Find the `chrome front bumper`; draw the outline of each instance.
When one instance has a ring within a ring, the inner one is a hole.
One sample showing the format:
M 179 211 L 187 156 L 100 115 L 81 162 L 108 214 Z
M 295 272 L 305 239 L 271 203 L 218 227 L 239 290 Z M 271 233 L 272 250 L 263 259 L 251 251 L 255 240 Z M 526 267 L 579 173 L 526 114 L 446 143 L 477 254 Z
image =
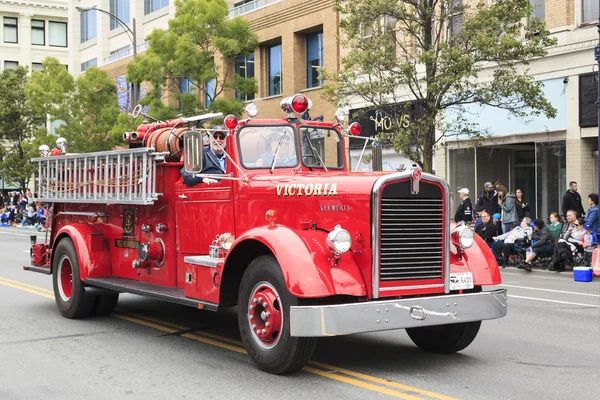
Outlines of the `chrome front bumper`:
M 291 336 L 304 337 L 319 337 L 429 326 L 495 319 L 503 317 L 507 314 L 507 289 L 499 289 L 494 291 L 457 295 L 447 295 L 395 300 L 376 301 L 336 305 L 314 306 L 291 306 L 290 311 L 290 322 Z

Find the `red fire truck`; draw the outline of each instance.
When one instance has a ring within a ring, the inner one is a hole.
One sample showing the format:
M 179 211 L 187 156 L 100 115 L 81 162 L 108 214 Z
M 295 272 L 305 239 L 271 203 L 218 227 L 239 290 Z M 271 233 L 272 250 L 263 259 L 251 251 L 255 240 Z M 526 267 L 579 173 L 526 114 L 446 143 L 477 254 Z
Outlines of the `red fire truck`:
M 505 289 L 483 287 L 501 284 L 498 266 L 488 246 L 467 227 L 449 222 L 449 186 L 442 178 L 413 169 L 403 172 L 350 172 L 346 137 L 361 132 L 357 122 L 342 131 L 342 114 L 336 113 L 337 123 L 299 119 L 309 107 L 309 100 L 301 94 L 282 100 L 283 119 L 257 119 L 255 105 L 247 107 L 249 119 L 224 118 L 228 133 L 222 145 L 210 138 L 212 131 L 200 126 L 217 116 L 212 114 L 168 121 L 145 122 L 134 132 L 125 134 L 129 149 L 83 154 L 67 154 L 33 159 L 38 165 L 37 201 L 52 203 L 45 243 L 32 243 L 32 264 L 24 269 L 52 275 L 57 308 L 66 319 L 110 314 L 117 304 L 119 293 L 132 293 L 211 311 L 237 304 L 240 336 L 251 359 L 263 370 L 280 375 L 300 370 L 312 355 L 318 337 L 399 329 L 405 329 L 415 344 L 426 351 L 449 354 L 464 349 L 475 339 L 482 321 L 506 316 L 507 297 Z M 225 174 L 203 175 L 203 149 L 214 146 L 225 150 Z M 216 178 L 217 183 L 186 186 L 181 178 L 182 169 L 195 176 Z

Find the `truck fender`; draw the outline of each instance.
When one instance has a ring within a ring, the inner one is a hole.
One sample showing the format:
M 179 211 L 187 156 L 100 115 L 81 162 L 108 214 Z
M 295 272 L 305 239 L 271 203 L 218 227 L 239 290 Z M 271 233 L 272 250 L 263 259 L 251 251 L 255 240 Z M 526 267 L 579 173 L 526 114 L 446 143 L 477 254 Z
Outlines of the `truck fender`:
M 289 292 L 296 297 L 305 298 L 317 298 L 338 295 L 367 296 L 366 287 L 360 269 L 349 252 L 341 256 L 335 267 L 329 259 L 333 256 L 324 244 L 327 233 L 319 230 L 294 230 L 287 227 L 275 225 L 268 225 L 261 227 L 254 228 L 241 235 L 231 249 L 225 265 L 223 280 L 227 279 L 228 268 L 239 268 L 235 265 L 245 256 L 241 253 L 248 253 L 248 245 L 243 245 L 249 241 L 255 242 L 254 248 L 261 247 L 266 250 L 258 256 L 270 251 L 279 262 Z M 252 260 L 242 262 L 244 270 Z M 249 257 L 254 258 L 254 254 Z
M 52 248 L 55 248 L 60 240 L 66 237 L 70 238 L 75 246 L 77 253 L 80 269 L 80 278 L 83 280 L 89 277 L 97 277 L 110 276 L 111 272 L 111 266 L 110 255 L 105 241 L 105 237 L 102 231 L 94 225 L 82 224 L 70 224 L 61 228 L 58 232 Z M 54 250 L 52 255 L 54 258 Z
M 494 256 L 491 250 L 486 242 L 476 234 L 473 245 L 469 248 L 464 250 L 463 258 L 457 259 L 453 254 L 451 257 L 451 272 L 471 272 L 475 286 L 497 285 L 502 283 L 500 272 Z

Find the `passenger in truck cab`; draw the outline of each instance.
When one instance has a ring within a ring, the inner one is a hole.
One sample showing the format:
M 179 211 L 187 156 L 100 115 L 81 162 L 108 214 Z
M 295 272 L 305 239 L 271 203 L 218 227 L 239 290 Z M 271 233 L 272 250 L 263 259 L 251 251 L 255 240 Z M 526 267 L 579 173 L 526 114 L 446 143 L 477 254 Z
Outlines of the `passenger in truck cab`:
M 214 126 L 211 130 L 212 132 L 209 139 L 209 146 L 204 148 L 202 151 L 202 169 L 201 174 L 225 174 L 226 170 L 226 156 L 224 150 L 226 148 L 226 144 L 225 140 L 228 134 L 227 128 L 223 126 Z M 185 168 L 181 168 L 181 173 L 184 184 L 189 187 L 193 186 L 199 183 L 204 183 L 208 185 L 219 182 L 221 180 L 207 177 L 195 177 L 191 174 L 185 171 Z
M 295 166 L 297 163 L 297 158 L 295 154 L 295 148 L 293 138 L 290 134 L 285 135 L 281 133 L 275 133 L 270 136 L 267 141 L 268 151 L 260 155 L 256 163 L 256 167 L 270 167 L 273 163 L 274 158 L 275 160 L 275 167 Z

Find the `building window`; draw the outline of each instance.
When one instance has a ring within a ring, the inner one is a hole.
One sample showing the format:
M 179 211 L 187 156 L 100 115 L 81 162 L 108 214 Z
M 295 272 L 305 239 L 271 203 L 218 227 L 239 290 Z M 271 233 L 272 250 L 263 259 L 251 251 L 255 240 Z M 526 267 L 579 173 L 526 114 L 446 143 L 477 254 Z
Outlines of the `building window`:
M 254 52 L 247 57 L 240 56 L 236 58 L 235 63 L 235 73 L 241 77 L 246 79 L 250 78 L 254 78 L 255 74 L 254 69 Z M 239 91 L 236 91 L 235 95 L 238 100 L 246 101 L 254 99 L 254 94 L 249 94 L 241 98 Z
M 32 45 L 40 45 L 45 46 L 45 21 L 41 20 L 31 20 L 32 31 L 31 36 L 32 34 Z
M 205 108 L 208 109 L 212 103 L 214 99 L 215 95 L 215 79 L 208 80 L 210 81 L 205 82 L 205 96 L 204 100 Z
M 18 67 L 19 63 L 16 61 L 4 61 L 4 69 L 15 69 Z
M 81 64 L 81 72 L 83 72 L 87 69 L 93 66 L 97 66 L 97 58 L 95 58 L 82 63 Z
M 169 0 L 144 0 L 144 14 L 146 15 L 163 8 L 168 6 L 169 4 Z
M 596 0 L 582 0 L 582 17 L 584 23 L 591 22 L 595 22 L 598 20 L 600 11 L 600 3 Z
M 323 51 L 323 31 L 318 32 L 307 35 L 306 39 L 307 47 L 307 88 L 319 87 L 324 82 L 318 79 L 319 75 L 318 69 L 323 67 L 323 62 L 324 58 Z
M 32 67 L 31 70 L 34 71 L 43 71 L 43 64 L 41 63 L 34 63 L 36 62 L 32 63 Z
M 110 0 L 110 13 L 116 16 L 125 23 L 130 23 L 130 0 Z M 119 23 L 112 17 L 110 20 L 110 29 L 113 30 L 119 27 Z
M 93 9 L 92 10 L 86 11 L 80 14 L 81 33 L 81 43 L 91 40 L 97 36 L 97 11 Z
M 3 17 L 4 25 L 4 43 L 18 43 L 18 19 L 10 17 Z
M 269 87 L 268 94 L 269 96 L 280 95 L 282 92 L 282 72 L 281 61 L 282 63 L 281 55 L 282 47 L 281 43 L 268 47 L 268 67 Z
M 462 0 L 452 0 L 451 5 L 451 9 L 449 10 L 448 31 L 448 38 L 461 32 L 463 21 L 463 7 Z M 432 19 L 432 38 L 435 38 L 435 23 Z
M 530 0 L 530 5 L 534 6 L 533 15 L 538 18 L 542 20 L 545 20 L 545 0 Z
M 49 45 L 59 47 L 67 47 L 67 23 L 63 22 L 59 22 L 49 21 Z

